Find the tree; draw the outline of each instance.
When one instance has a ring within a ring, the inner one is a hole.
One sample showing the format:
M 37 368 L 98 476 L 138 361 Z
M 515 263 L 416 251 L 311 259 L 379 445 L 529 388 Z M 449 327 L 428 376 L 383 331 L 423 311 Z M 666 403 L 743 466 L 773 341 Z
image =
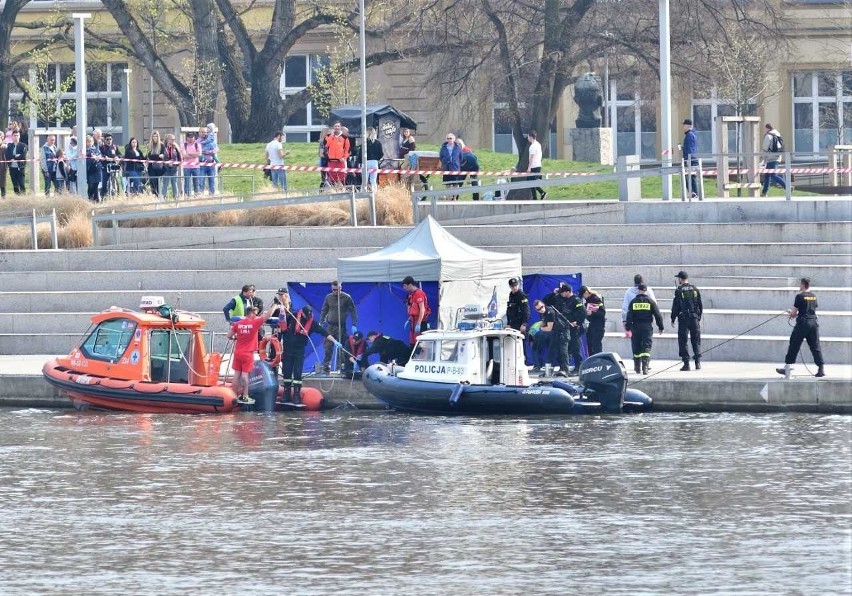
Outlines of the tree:
M 0 130 L 5 130 L 8 122 L 9 104 L 9 97 L 11 89 L 12 75 L 15 67 L 22 61 L 27 59 L 33 52 L 37 52 L 53 45 L 66 36 L 69 30 L 69 25 L 61 20 L 57 13 L 49 19 L 29 22 L 18 22 L 18 16 L 20 12 L 31 0 L 6 0 L 0 15 Z M 40 32 L 40 41 L 27 51 L 16 54 L 13 50 L 12 33 L 15 28 Z
M 321 89 L 309 88 L 285 98 L 281 97 L 279 83 L 285 57 L 298 41 L 321 26 L 337 23 L 352 30 L 356 29 L 357 12 L 343 12 L 332 3 L 297 4 L 295 0 L 275 0 L 267 14 L 269 3 L 244 5 L 230 0 L 171 0 L 165 13 L 157 8 L 157 0 L 103 0 L 103 4 L 120 28 L 122 36 L 105 37 L 92 29 L 91 36 L 104 47 L 123 50 L 144 65 L 162 92 L 176 108 L 182 125 L 192 124 L 200 101 L 192 77 L 183 76 L 169 65 L 169 57 L 191 48 L 191 38 L 197 40 L 193 53 L 191 73 L 209 72 L 219 72 L 227 101 L 226 107 L 234 141 L 251 142 L 267 140 L 271 131 L 278 130 L 290 115 L 305 105 L 313 93 L 322 93 Z M 371 38 L 381 40 L 381 47 L 366 58 L 368 66 L 412 56 L 419 56 L 441 51 L 452 51 L 460 46 L 437 46 L 429 43 L 416 47 L 394 46 L 391 33 L 416 15 L 417 1 L 405 1 L 392 7 L 379 5 L 371 13 Z M 339 72 L 352 72 L 358 68 L 358 59 L 340 61 Z M 259 22 L 268 22 L 262 29 L 251 29 Z M 185 15 L 182 19 L 172 18 L 172 13 Z M 211 83 L 209 90 L 213 93 L 218 88 Z
M 76 73 L 70 72 L 57 86 L 55 77 L 51 76 L 52 54 L 50 50 L 46 48 L 30 52 L 29 57 L 35 71 L 35 81 L 21 80 L 20 84 L 24 96 L 20 108 L 22 112 L 33 114 L 38 122 L 44 122 L 47 127 L 55 126 L 60 123 L 73 118 L 76 112 L 76 101 L 61 102 L 59 98 L 73 87 Z
M 433 60 L 432 80 L 450 94 L 464 93 L 466 88 L 483 88 L 472 81 L 490 80 L 494 82 L 493 95 L 505 101 L 512 125 L 512 133 L 520 152 L 520 168 L 526 168 L 524 132 L 531 128 L 541 132 L 549 130 L 563 95 L 581 68 L 613 50 L 651 68 L 658 67 L 658 3 L 652 0 L 623 0 L 616 2 L 600 2 L 593 0 L 457 0 L 448 8 L 442 6 L 430 15 L 436 25 L 419 31 L 421 35 L 445 38 L 450 27 L 459 36 L 474 40 L 466 56 L 440 56 Z M 731 20 L 750 23 L 756 31 L 777 32 L 779 21 L 772 0 L 745 1 L 741 0 L 683 0 L 672 4 L 672 40 L 674 69 L 685 74 L 696 72 L 704 48 L 714 41 L 723 25 Z M 538 138 L 545 149 L 549 140 L 545 133 Z M 484 98 L 480 95 L 473 99 L 473 105 L 482 105 Z

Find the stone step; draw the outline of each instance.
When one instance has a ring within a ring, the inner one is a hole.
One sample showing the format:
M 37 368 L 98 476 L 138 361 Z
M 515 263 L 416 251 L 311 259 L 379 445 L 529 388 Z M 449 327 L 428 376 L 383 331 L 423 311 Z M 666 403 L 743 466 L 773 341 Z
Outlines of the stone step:
M 244 269 L 211 271 L 201 270 L 151 270 L 95 271 L 0 272 L 0 285 L 5 291 L 32 292 L 55 291 L 62 289 L 66 291 L 85 291 L 95 287 L 105 290 L 116 291 L 120 290 L 157 293 L 163 288 L 181 287 L 186 290 L 208 290 L 230 288 L 235 292 L 248 282 L 258 285 L 273 285 L 277 288 L 287 283 L 300 282 L 329 282 L 336 278 L 336 269 L 321 268 L 315 269 Z
M 574 204 L 575 214 L 567 210 L 563 201 L 532 205 L 528 202 L 506 201 L 481 201 L 477 203 L 466 201 L 440 203 L 434 211 L 430 205 L 421 203 L 418 207 L 422 218 L 431 213 L 440 222 L 475 223 L 479 220 L 491 223 L 502 217 L 508 224 L 520 215 L 525 217 L 533 213 L 537 214 L 539 223 L 546 224 L 565 220 L 566 216 L 573 215 L 578 224 L 583 224 L 593 217 L 612 223 L 648 224 L 655 225 L 663 222 L 676 224 L 697 223 L 726 223 L 801 222 L 852 221 L 852 202 L 849 197 L 829 198 L 825 197 L 811 198 L 802 197 L 791 201 L 772 199 L 759 200 L 736 198 L 686 202 L 649 199 L 626 202 L 598 200 L 594 202 Z
M 593 245 L 619 243 L 629 239 L 638 243 L 797 242 L 849 241 L 852 236 L 852 222 L 755 223 L 745 226 L 739 223 L 711 224 L 692 226 L 673 224 L 646 225 L 616 224 L 595 224 L 593 234 L 589 230 L 589 223 L 565 225 L 542 225 L 536 221 L 534 226 L 511 221 L 508 225 L 474 225 L 446 226 L 447 231 L 463 242 L 479 247 L 570 244 L 582 239 L 584 243 Z M 282 248 L 306 248 L 382 246 L 392 243 L 410 230 L 408 226 L 354 227 L 242 227 L 147 228 L 120 228 L 120 244 L 114 245 L 111 230 L 101 234 L 101 243 L 106 248 L 138 249 L 211 246 L 243 243 L 243 247 L 264 245 Z
M 290 282 L 329 282 L 337 277 L 337 269 L 332 267 L 304 269 L 257 269 L 199 270 L 179 269 L 106 271 L 102 270 L 76 271 L 0 271 L 0 287 L 7 291 L 48 291 L 63 289 L 68 291 L 85 290 L 95 287 L 105 290 L 122 290 L 135 289 L 155 292 L 162 288 L 181 287 L 188 290 L 239 288 L 246 283 L 261 285 Z M 852 266 L 758 265 L 690 265 L 687 270 L 697 285 L 743 287 L 798 287 L 798 280 L 805 275 L 811 276 L 815 286 L 827 282 L 846 287 L 852 286 Z M 633 266 L 585 266 L 569 272 L 563 265 L 550 266 L 523 267 L 524 274 L 542 273 L 552 275 L 581 272 L 585 283 L 593 288 L 597 285 L 610 286 L 630 283 L 637 268 Z M 675 269 L 670 265 L 641 266 L 645 279 L 652 287 L 673 286 Z
M 703 334 L 702 347 L 706 361 L 773 362 L 782 364 L 790 338 L 779 336 L 750 335 L 731 340 L 733 335 Z M 0 353 L 10 355 L 24 355 L 36 353 L 55 354 L 67 354 L 80 339 L 80 333 L 68 334 L 20 334 L 0 333 Z M 825 360 L 828 364 L 847 364 L 852 361 L 852 338 L 821 337 L 822 349 Z M 653 359 L 678 359 L 677 335 L 667 331 L 663 336 L 654 336 Z M 618 352 L 628 361 L 631 356 L 630 342 L 619 333 L 609 333 L 603 341 L 604 349 Z M 812 360 L 807 346 L 803 345 L 804 360 L 812 366 Z M 216 339 L 215 346 L 220 350 L 224 344 L 224 335 Z
M 757 327 L 754 332 L 764 335 L 787 336 L 791 333 L 792 327 L 786 315 L 778 316 L 779 312 L 748 310 L 725 310 L 709 309 L 704 311 L 701 323 L 702 329 L 719 334 L 738 334 Z M 852 337 L 852 311 L 824 311 L 820 308 L 819 317 L 821 333 L 837 337 Z M 623 332 L 620 307 L 616 307 L 613 311 L 607 313 L 606 328 L 608 332 Z M 671 325 L 670 309 L 661 309 L 665 328 L 673 332 L 677 329 Z
M 783 262 L 788 263 L 802 264 L 813 263 L 847 265 L 852 265 L 852 252 L 840 252 L 836 253 L 832 252 L 831 254 L 821 253 L 809 253 L 791 254 L 783 256 Z
M 181 249 L 157 251 L 103 250 L 92 249 L 68 251 L 7 251 L 0 253 L 4 271 L 60 270 L 69 271 L 100 270 L 166 270 L 185 269 L 206 270 L 251 268 L 272 269 L 285 265 L 290 268 L 335 268 L 338 257 L 363 255 L 378 249 L 374 247 L 280 248 Z M 491 246 L 494 251 L 520 254 L 526 267 L 557 263 L 585 263 L 589 265 L 613 265 L 637 267 L 649 264 L 669 264 L 675 269 L 693 263 L 783 263 L 789 255 L 805 254 L 818 255 L 847 254 L 852 251 L 852 242 L 815 242 L 811 243 L 771 243 L 639 244 L 610 244 L 591 247 L 584 244 L 564 245 Z M 810 262 L 820 261 L 817 255 Z
M 791 307 L 798 288 L 769 288 L 705 287 L 697 286 L 701 292 L 704 309 L 739 310 L 757 306 L 762 310 L 780 312 Z M 812 286 L 813 291 L 817 294 L 820 311 L 852 311 L 852 288 L 828 288 Z M 603 297 L 611 311 L 620 311 L 625 292 L 623 288 L 600 288 L 595 288 Z M 661 309 L 665 310 L 670 308 L 673 297 L 673 289 L 652 287 Z
M 139 290 L 84 290 L 71 292 L 56 291 L 34 292 L 0 292 L 0 313 L 33 312 L 54 312 L 58 313 L 79 311 L 81 305 L 86 305 L 94 312 L 113 306 L 136 307 L 141 294 Z M 778 312 L 789 308 L 792 304 L 796 291 L 789 288 L 717 288 L 700 286 L 704 308 L 735 310 L 759 305 L 762 310 Z M 156 290 L 156 294 L 164 297 L 167 302 L 183 309 L 195 311 L 218 311 L 234 296 L 236 289 L 206 290 L 190 290 L 169 288 Z M 829 311 L 852 311 L 852 291 L 848 288 L 829 288 L 813 287 L 819 299 L 820 310 Z M 620 310 L 624 294 L 624 288 L 598 288 L 597 291 L 601 292 L 610 310 Z M 258 294 L 267 301 L 273 296 L 278 286 L 272 284 L 262 285 L 263 280 L 258 280 Z M 660 308 L 665 309 L 670 307 L 673 290 L 660 289 L 657 296 Z M 530 296 L 533 300 L 539 296 Z
M 745 311 L 727 310 L 705 310 L 702 322 L 702 328 L 713 333 L 735 335 L 760 325 L 757 330 L 761 335 L 789 336 L 791 329 L 786 316 L 779 316 L 767 323 L 761 324 L 779 314 L 778 312 L 749 310 Z M 83 333 L 90 323 L 91 313 L 83 312 L 49 312 L 19 313 L 0 313 L 0 332 L 9 333 Z M 819 310 L 821 333 L 837 337 L 852 337 L 852 311 L 827 311 Z M 228 331 L 221 310 L 209 311 L 195 311 L 206 320 L 210 329 L 219 332 Z M 620 309 L 616 308 L 607 313 L 606 328 L 608 332 L 619 333 L 623 331 Z M 676 331 L 670 324 L 670 311 L 663 308 L 662 313 L 665 327 L 670 331 Z M 532 320 L 537 320 L 535 313 Z

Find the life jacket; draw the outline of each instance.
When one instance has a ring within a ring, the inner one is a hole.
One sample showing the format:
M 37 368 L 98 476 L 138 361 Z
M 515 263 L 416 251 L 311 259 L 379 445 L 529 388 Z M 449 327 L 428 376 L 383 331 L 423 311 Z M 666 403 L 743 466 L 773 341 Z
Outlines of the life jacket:
M 350 336 L 348 340 L 350 353 L 355 357 L 361 356 L 365 350 L 366 342 L 362 339 L 361 341 L 357 342 L 354 341 L 354 337 Z
M 414 301 L 415 296 L 422 294 L 424 302 L 425 310 L 424 321 L 426 321 L 431 314 L 431 310 L 429 306 L 428 299 L 425 293 L 422 289 L 418 288 L 413 292 L 409 293 L 407 300 L 407 305 L 409 317 L 416 317 L 419 313 L 419 308 Z
M 295 315 L 295 322 L 293 326 L 292 333 L 307 336 L 310 332 L 314 319 L 312 316 L 305 321 L 303 318 L 303 314 L 301 310 Z M 279 329 L 282 333 L 286 333 L 290 328 L 286 316 L 279 321 Z

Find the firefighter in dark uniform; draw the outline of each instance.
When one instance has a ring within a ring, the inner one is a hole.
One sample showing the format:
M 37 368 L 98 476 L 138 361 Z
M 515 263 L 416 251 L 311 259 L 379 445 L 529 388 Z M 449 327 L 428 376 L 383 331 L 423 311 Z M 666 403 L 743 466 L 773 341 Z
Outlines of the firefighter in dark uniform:
M 689 335 L 692 347 L 696 370 L 701 368 L 700 360 L 701 356 L 700 347 L 701 343 L 700 328 L 700 321 L 703 311 L 700 292 L 697 288 L 688 282 L 687 272 L 681 271 L 675 276 L 678 280 L 679 284 L 675 291 L 671 314 L 672 325 L 678 320 L 678 337 L 679 355 L 683 362 L 682 371 L 690 371 L 690 358 L 687 346 L 687 335 Z
M 530 316 L 530 310 L 528 298 L 524 291 L 520 288 L 520 284 L 518 278 L 512 278 L 509 280 L 510 292 L 508 300 L 506 313 L 508 326 L 525 334 L 527 330 L 527 326 Z
M 647 287 L 644 283 L 637 286 L 638 295 L 629 303 L 625 328 L 630 335 L 633 355 L 634 369 L 636 373 L 640 373 L 640 364 L 642 374 L 648 375 L 653 338 L 653 323 L 656 322 L 659 332 L 662 333 L 664 328 L 662 316 L 656 303 L 647 293 Z
M 563 282 L 557 289 L 558 297 L 554 300 L 553 305 L 556 316 L 556 327 L 557 331 L 554 335 L 556 346 L 555 352 L 559 357 L 560 370 L 557 376 L 568 376 L 568 374 L 576 374 L 582 362 L 582 358 L 580 346 L 580 338 L 584 330 L 583 325 L 585 318 L 585 310 L 582 300 L 574 294 L 571 286 Z M 575 368 L 569 373 L 569 357 L 573 359 Z
M 341 344 L 314 320 L 312 308 L 307 305 L 294 312 L 287 312 L 286 317 L 279 319 L 279 329 L 283 338 L 284 350 L 284 359 L 282 363 L 282 375 L 284 383 L 284 402 L 290 402 L 292 389 L 292 401 L 297 404 L 301 402 L 300 395 L 302 384 L 302 373 L 305 356 L 305 350 L 311 333 L 324 337 L 339 348 Z
M 343 364 L 342 374 L 346 377 L 352 377 L 356 372 L 355 367 L 356 365 L 361 369 L 357 372 L 362 372 L 366 366 L 366 358 L 363 357 L 367 347 L 365 339 L 360 331 L 357 331 L 348 337 L 346 349 L 348 353 L 344 354 L 345 360 Z
M 372 331 L 367 335 L 367 339 L 370 344 L 363 357 L 365 363 L 370 355 L 374 354 L 378 354 L 382 363 L 389 363 L 394 361 L 398 364 L 404 366 L 409 361 L 412 350 L 411 346 L 398 339 L 394 339 L 377 331 Z
M 824 361 L 821 351 L 819 336 L 819 324 L 816 312 L 818 305 L 816 296 L 809 291 L 810 283 L 810 278 L 801 278 L 800 283 L 800 293 L 795 296 L 793 308 L 786 311 L 791 319 L 795 319 L 795 325 L 790 337 L 789 346 L 785 359 L 785 366 L 775 370 L 789 379 L 792 366 L 799 353 L 802 342 L 806 340 L 818 369 L 814 377 L 825 377 Z
M 588 353 L 590 355 L 603 352 L 602 341 L 605 333 L 606 311 L 603 298 L 598 293 L 591 291 L 587 286 L 582 286 L 579 291 L 579 295 L 585 302 L 586 315 L 588 320 L 587 337 Z

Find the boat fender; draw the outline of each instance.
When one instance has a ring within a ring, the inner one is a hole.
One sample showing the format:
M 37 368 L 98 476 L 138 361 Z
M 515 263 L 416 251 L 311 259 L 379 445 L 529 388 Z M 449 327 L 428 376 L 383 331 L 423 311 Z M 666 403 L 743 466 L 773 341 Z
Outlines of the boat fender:
M 582 392 L 582 387 L 574 384 L 557 380 L 555 380 L 551 383 L 554 388 L 558 388 L 563 390 L 572 396 L 579 396 Z
M 325 400 L 320 390 L 314 387 L 302 387 L 300 394 L 300 398 L 305 407 L 305 411 L 320 411 L 323 409 Z
M 263 338 L 258 347 L 261 359 L 263 360 L 273 368 L 278 366 L 281 362 L 283 351 L 282 345 L 278 338 L 272 336 L 268 336 Z M 268 350 L 269 346 L 273 347 L 271 356 Z
M 449 403 L 454 406 L 459 400 L 465 388 L 465 384 L 459 383 L 453 390 L 449 399 Z
M 627 388 L 624 398 L 625 404 L 647 408 L 651 407 L 653 403 L 653 399 L 642 391 L 632 388 Z

